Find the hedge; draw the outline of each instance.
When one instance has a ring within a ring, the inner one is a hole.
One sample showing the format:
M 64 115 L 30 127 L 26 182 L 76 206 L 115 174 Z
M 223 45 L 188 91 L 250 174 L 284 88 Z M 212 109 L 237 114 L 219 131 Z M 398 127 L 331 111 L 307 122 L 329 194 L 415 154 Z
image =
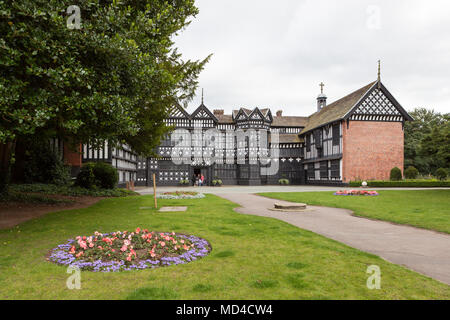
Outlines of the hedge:
M 402 180 L 400 181 L 367 181 L 369 187 L 450 187 L 450 180 L 443 181 L 435 180 Z M 349 183 L 349 187 L 360 187 L 362 182 L 363 181 L 353 181 Z

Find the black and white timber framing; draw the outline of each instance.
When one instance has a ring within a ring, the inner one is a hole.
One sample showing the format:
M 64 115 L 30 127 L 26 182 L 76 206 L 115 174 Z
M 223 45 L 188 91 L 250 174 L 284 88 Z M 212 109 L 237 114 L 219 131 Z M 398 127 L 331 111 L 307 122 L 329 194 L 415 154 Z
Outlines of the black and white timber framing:
M 175 164 L 171 157 L 175 144 L 168 133 L 155 152 L 158 156 L 150 158 L 139 158 L 125 144 L 120 148 L 111 148 L 107 144 L 102 148 L 91 148 L 87 145 L 83 145 L 83 162 L 92 161 L 106 161 L 118 169 L 120 184 L 133 180 L 137 185 L 148 186 L 153 185 L 152 174 L 156 175 L 156 184 L 160 186 L 178 186 L 181 180 L 188 180 L 192 186 L 194 174 L 202 173 L 205 177 L 207 185 L 211 185 L 212 180 L 219 179 L 226 185 L 247 185 L 278 184 L 278 180 L 282 178 L 289 179 L 291 184 L 342 184 L 343 126 L 352 121 L 404 122 L 412 119 L 379 80 L 378 80 L 327 106 L 326 101 L 327 97 L 322 93 L 317 97 L 318 111 L 308 117 L 297 117 L 283 116 L 280 110 L 274 116 L 269 108 L 257 108 L 251 109 L 241 108 L 233 111 L 231 115 L 226 115 L 223 110 L 210 110 L 202 103 L 191 115 L 181 106 L 175 106 L 166 120 L 166 124 L 177 129 L 184 129 L 192 135 L 200 133 L 203 137 L 207 130 L 213 128 L 219 130 L 220 136 L 217 142 L 224 148 L 221 156 L 234 159 L 234 161 L 208 163 L 196 160 L 196 155 L 212 153 L 211 146 L 205 145 L 202 138 L 190 146 L 191 164 Z M 279 147 L 279 156 L 271 161 L 279 162 L 279 170 L 277 174 L 270 176 L 261 175 L 261 163 L 255 160 L 258 156 L 257 152 L 267 153 L 269 151 L 255 149 L 254 143 L 266 138 L 267 148 Z M 225 132 L 240 130 L 253 133 L 245 141 L 238 144 L 235 136 L 231 142 Z M 273 132 L 279 133 L 279 140 L 271 142 Z M 245 155 L 245 163 L 238 163 L 237 159 L 239 155 Z M 270 134 L 260 134 L 263 130 Z

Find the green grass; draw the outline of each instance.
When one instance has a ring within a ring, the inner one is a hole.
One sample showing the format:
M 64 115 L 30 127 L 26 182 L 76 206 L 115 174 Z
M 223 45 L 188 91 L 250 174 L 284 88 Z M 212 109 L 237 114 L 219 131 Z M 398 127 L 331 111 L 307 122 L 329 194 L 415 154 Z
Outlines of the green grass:
M 38 219 L 32 220 L 12 229 L 0 231 L 0 299 L 450 299 L 450 287 L 400 266 L 389 263 L 373 255 L 365 253 L 334 241 L 275 219 L 234 213 L 235 204 L 212 195 L 207 195 L 205 199 L 189 200 L 158 200 L 159 205 L 188 205 L 188 212 L 176 212 L 160 213 L 152 209 L 140 210 L 139 207 L 152 206 L 153 200 L 152 196 L 104 199 L 90 208 L 52 213 Z M 156 269 L 115 273 L 95 273 L 86 271 L 81 273 L 81 290 L 68 290 L 65 283 L 69 275 L 64 267 L 47 262 L 44 257 L 50 249 L 78 235 L 91 235 L 94 231 L 107 232 L 118 230 L 132 230 L 138 226 L 160 231 L 172 231 L 192 234 L 206 239 L 212 244 L 212 251 L 209 256 L 188 264 Z M 369 265 L 379 265 L 382 273 L 381 290 L 369 290 L 366 286 L 368 275 L 366 271 Z
M 332 192 L 279 193 L 264 193 L 260 195 L 268 197 L 289 201 L 306 203 L 312 205 L 333 207 L 350 209 L 358 216 L 388 221 L 401 224 L 405 224 L 446 233 L 450 233 L 450 190 L 412 190 L 390 191 L 378 191 L 380 196 L 334 196 Z

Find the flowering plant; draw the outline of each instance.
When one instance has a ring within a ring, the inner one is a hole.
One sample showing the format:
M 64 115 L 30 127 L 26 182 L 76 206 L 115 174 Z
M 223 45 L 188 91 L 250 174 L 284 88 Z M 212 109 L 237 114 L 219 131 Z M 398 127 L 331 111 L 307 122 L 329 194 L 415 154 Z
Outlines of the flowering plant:
M 151 268 L 186 263 L 207 255 L 210 251 L 209 243 L 205 240 L 198 237 L 172 233 L 164 233 L 152 232 L 138 228 L 134 232 L 123 231 L 119 231 L 108 234 L 104 234 L 96 232 L 91 236 L 77 236 L 75 240 L 71 239 L 66 244 L 60 245 L 51 252 L 49 260 L 58 264 L 78 266 L 81 270 L 101 271 L 105 272 L 114 271 Z
M 205 196 L 204 194 L 196 192 L 188 191 L 177 191 L 173 192 L 165 192 L 161 194 L 157 194 L 156 198 L 165 199 L 195 199 L 204 198 Z
M 342 190 L 335 192 L 334 195 L 351 196 L 376 196 L 380 195 L 375 191 L 361 190 Z

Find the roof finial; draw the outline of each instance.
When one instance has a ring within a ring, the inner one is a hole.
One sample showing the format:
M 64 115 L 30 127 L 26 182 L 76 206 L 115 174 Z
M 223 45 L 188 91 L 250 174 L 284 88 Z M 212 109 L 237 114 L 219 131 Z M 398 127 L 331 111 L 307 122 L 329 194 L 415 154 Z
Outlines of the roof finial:
M 202 87 L 202 94 L 201 103 L 203 106 L 204 100 L 204 91 Z
M 380 83 L 381 79 L 381 62 L 382 61 L 378 60 L 378 89 L 380 89 L 381 85 L 380 86 L 381 81 Z
M 324 84 L 322 81 L 319 85 L 321 88 L 321 94 L 323 94 L 323 90 Z

